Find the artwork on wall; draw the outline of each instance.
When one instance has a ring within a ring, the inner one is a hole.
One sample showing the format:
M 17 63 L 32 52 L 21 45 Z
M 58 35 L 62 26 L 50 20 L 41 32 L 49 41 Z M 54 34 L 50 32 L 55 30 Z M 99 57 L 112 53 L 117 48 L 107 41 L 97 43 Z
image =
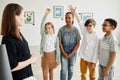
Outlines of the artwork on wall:
M 53 9 L 53 17 L 56 18 L 63 18 L 64 11 L 64 7 L 62 6 L 54 6 Z
M 33 24 L 34 26 L 34 12 L 32 11 L 25 11 L 25 15 L 24 13 L 25 19 L 25 24 Z
M 81 19 L 84 23 L 87 19 L 93 18 L 93 13 L 79 13 L 80 17 L 81 15 Z

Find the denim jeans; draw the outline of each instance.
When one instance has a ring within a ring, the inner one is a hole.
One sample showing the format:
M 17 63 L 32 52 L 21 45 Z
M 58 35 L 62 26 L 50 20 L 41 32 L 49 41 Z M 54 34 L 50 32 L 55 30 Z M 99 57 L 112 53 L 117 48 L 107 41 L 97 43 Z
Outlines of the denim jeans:
M 114 67 L 112 67 L 108 75 L 109 76 L 104 77 L 103 74 L 104 70 L 107 68 L 101 65 L 99 65 L 99 79 L 97 80 L 113 80 L 114 74 Z
M 63 54 L 62 56 L 61 54 L 61 79 L 59 80 L 71 80 L 73 75 L 74 66 L 76 61 L 77 54 L 75 53 L 72 57 L 68 59 L 64 58 Z
M 60 78 L 62 78 L 59 80 L 71 80 L 72 79 L 74 66 L 76 61 L 77 53 L 75 53 L 72 57 L 68 59 L 64 58 L 64 57 L 61 52 L 61 74 Z M 62 41 L 63 47 L 66 53 L 70 53 L 74 48 L 76 43 L 76 32 L 74 31 L 70 32 L 64 32 L 62 36 Z

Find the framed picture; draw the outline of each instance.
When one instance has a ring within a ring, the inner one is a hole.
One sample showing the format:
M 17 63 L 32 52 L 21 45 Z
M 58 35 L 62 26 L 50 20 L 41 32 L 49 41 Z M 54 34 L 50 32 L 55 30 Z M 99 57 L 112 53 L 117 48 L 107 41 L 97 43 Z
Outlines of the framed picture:
M 34 24 L 34 12 L 32 11 L 26 11 L 24 15 L 25 17 L 25 24 Z
M 53 9 L 53 17 L 56 18 L 63 18 L 64 11 L 64 7 L 62 6 L 54 6 Z
M 93 18 L 93 13 L 79 13 L 80 17 L 81 15 L 81 19 L 84 23 L 87 19 Z

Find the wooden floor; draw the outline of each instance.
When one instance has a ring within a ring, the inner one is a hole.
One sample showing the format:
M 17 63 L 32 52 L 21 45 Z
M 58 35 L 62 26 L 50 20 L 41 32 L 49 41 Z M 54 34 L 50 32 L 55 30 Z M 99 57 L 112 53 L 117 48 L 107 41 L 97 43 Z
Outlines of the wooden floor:
M 41 65 L 40 50 L 39 46 L 30 46 L 31 53 L 33 53 L 37 55 L 38 56 L 38 60 L 37 64 L 33 64 L 32 66 L 34 74 L 34 75 L 37 79 L 38 80 L 43 80 L 42 75 Z M 120 52 L 118 49 L 119 54 L 118 52 L 116 62 L 117 63 L 115 69 L 115 75 L 114 80 L 120 80 Z M 72 80 L 80 80 L 80 72 L 79 68 L 81 67 L 79 67 L 80 61 L 79 63 L 80 59 L 78 55 L 77 59 L 74 72 L 74 76 L 73 76 Z M 60 64 L 54 71 L 54 80 L 60 80 Z M 96 68 L 96 80 L 99 80 L 97 79 L 98 77 L 98 65 Z M 89 80 L 89 75 L 87 72 L 87 76 L 86 74 L 87 77 L 87 80 Z

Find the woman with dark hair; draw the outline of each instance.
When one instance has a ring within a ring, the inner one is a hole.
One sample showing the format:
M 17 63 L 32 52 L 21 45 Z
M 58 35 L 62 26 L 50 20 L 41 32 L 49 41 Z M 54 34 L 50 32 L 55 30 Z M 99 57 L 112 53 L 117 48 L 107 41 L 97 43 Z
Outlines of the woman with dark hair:
M 25 39 L 22 34 L 21 32 L 20 34 L 20 30 L 19 28 L 23 25 L 24 21 L 24 12 L 22 6 L 18 5 L 20 4 L 12 3 L 11 3 L 7 5 L 4 9 L 2 19 L 1 29 L 1 33 L 3 36 L 2 41 L 1 43 L 6 45 L 8 56 L 9 60 L 12 73 L 13 79 L 14 80 L 26 80 L 28 78 L 32 78 L 30 79 L 35 80 L 33 76 L 32 67 L 31 69 L 31 64 L 36 63 L 37 59 L 36 55 L 30 54 L 30 52 L 27 41 Z

